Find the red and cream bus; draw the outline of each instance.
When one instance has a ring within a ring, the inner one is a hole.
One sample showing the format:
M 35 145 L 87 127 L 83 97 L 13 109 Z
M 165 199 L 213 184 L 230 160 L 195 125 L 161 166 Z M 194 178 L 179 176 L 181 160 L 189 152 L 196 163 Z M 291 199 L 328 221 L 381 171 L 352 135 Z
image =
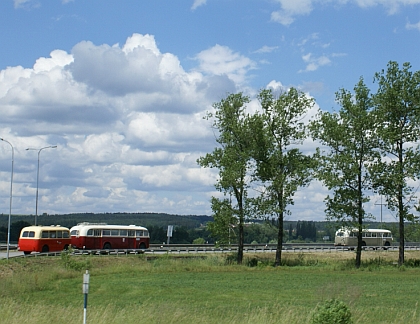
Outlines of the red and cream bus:
M 110 225 L 103 223 L 88 223 L 80 223 L 70 229 L 71 241 L 72 247 L 79 249 L 86 249 L 90 250 L 95 249 L 145 249 L 149 248 L 149 233 L 146 227 L 131 225 Z
M 71 242 L 70 236 L 70 232 L 68 228 L 57 225 L 53 225 L 49 226 L 32 226 L 24 227 L 21 231 L 18 243 L 18 249 L 26 254 L 30 254 L 32 252 L 46 252 L 61 251 L 66 249 L 70 246 Z

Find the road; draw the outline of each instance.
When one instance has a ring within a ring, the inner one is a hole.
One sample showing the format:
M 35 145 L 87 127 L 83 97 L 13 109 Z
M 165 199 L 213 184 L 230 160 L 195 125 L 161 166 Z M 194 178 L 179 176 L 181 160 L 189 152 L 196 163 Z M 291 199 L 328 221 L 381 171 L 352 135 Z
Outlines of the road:
M 178 245 L 174 244 L 166 245 L 151 244 L 150 248 L 146 250 L 94 250 L 90 251 L 86 250 L 74 250 L 74 254 L 109 254 L 113 255 L 142 253 L 147 254 L 180 254 L 211 253 L 234 253 L 238 250 L 236 246 L 222 248 L 211 245 Z M 284 244 L 282 252 L 289 253 L 296 253 L 305 252 L 310 253 L 319 252 L 323 253 L 334 252 L 347 252 L 351 250 L 347 247 L 336 247 L 332 244 Z M 244 247 L 244 253 L 256 253 L 275 252 L 276 248 L 275 245 L 253 245 L 249 244 Z M 16 250 L 16 245 L 14 245 L 9 252 L 9 257 L 24 257 L 24 253 Z M 420 250 L 420 245 L 412 243 L 404 248 L 407 250 Z M 0 260 L 7 257 L 5 246 L 1 246 L 0 255 Z M 27 257 L 39 256 L 44 255 L 43 253 L 33 253 Z M 388 248 L 390 250 L 397 251 L 399 247 L 395 245 Z M 61 252 L 51 252 L 47 255 L 59 255 Z M 366 249 L 376 249 L 375 247 L 369 247 Z M 377 248 L 381 251 L 381 247 Z

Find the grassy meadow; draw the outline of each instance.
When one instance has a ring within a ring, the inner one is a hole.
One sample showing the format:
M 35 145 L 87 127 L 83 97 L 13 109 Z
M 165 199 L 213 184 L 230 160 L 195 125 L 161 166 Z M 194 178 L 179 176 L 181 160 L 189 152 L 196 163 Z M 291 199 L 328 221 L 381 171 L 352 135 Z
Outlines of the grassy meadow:
M 0 323 L 82 323 L 84 297 L 82 293 L 83 272 L 89 268 L 90 278 L 87 313 L 87 323 L 215 323 L 310 323 L 311 316 L 318 304 L 328 299 L 335 298 L 345 302 L 350 309 L 354 323 L 420 323 L 419 299 L 420 285 L 420 251 L 406 252 L 407 266 L 396 267 L 397 251 L 363 252 L 363 265 L 359 270 L 353 267 L 355 254 L 351 252 L 307 253 L 283 253 L 285 266 L 273 267 L 274 255 L 268 253 L 246 254 L 244 265 L 239 266 L 231 262 L 232 256 L 227 254 L 209 254 L 198 257 L 132 255 L 126 256 L 76 256 L 65 254 L 60 257 L 19 258 L 0 261 Z

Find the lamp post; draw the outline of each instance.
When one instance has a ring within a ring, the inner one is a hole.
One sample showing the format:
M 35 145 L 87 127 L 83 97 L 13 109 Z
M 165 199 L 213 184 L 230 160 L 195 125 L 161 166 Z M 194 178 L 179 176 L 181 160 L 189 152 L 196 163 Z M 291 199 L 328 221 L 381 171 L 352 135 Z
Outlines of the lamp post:
M 40 154 L 42 150 L 50 148 L 57 148 L 57 146 L 55 145 L 53 146 L 47 146 L 40 149 L 30 148 L 25 149 L 28 150 L 37 150 L 38 152 L 38 159 L 37 172 L 37 176 L 36 195 L 36 207 L 35 222 L 35 226 L 37 225 L 38 207 L 38 197 L 39 179 L 39 174 L 40 158 Z
M 13 180 L 13 176 L 14 156 L 14 149 L 12 144 L 8 141 L 2 138 L 0 138 L 0 140 L 5 142 L 9 144 L 11 146 L 12 152 L 12 160 L 11 175 L 10 194 L 10 202 L 9 211 L 8 224 L 7 243 L 7 257 L 5 258 L 9 259 L 10 241 L 10 228 L 11 218 L 12 200 L 12 196 Z

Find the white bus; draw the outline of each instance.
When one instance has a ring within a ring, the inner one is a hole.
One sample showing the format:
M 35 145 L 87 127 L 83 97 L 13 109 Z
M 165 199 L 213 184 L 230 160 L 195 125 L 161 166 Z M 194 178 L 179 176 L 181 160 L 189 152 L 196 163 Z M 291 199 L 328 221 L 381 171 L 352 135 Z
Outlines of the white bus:
M 391 231 L 384 229 L 364 229 L 362 233 L 362 246 L 388 247 L 391 246 L 393 240 Z M 335 246 L 350 246 L 352 247 L 357 246 L 357 239 L 358 229 L 350 229 L 342 228 L 337 230 L 335 234 Z

